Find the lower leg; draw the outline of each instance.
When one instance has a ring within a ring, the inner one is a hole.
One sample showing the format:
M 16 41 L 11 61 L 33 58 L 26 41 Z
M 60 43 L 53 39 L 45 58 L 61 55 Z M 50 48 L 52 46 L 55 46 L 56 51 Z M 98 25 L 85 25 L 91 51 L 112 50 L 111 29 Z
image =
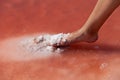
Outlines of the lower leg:
M 80 41 L 89 42 L 95 42 L 98 38 L 98 32 L 101 27 L 107 19 L 112 13 L 120 4 L 120 0 L 98 0 L 98 1 L 93 11 L 88 19 L 81 29 L 72 33 L 71 34 L 68 38 L 68 41 L 71 42 L 78 42 L 76 41 L 82 42 Z

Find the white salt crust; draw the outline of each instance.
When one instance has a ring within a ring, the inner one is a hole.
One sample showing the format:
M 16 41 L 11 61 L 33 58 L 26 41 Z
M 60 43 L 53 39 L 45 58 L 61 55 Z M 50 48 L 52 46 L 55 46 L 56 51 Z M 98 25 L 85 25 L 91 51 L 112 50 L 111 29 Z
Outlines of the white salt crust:
M 70 34 L 69 33 L 65 34 L 64 33 L 60 33 L 58 34 L 51 35 L 49 34 L 44 34 L 37 37 L 27 38 L 21 41 L 21 44 L 25 51 L 26 49 L 27 52 L 36 53 L 59 53 L 65 50 L 63 50 L 63 49 L 52 46 L 56 44 L 57 45 L 59 45 L 61 41 L 64 42 L 68 41 L 66 40 L 67 38 Z

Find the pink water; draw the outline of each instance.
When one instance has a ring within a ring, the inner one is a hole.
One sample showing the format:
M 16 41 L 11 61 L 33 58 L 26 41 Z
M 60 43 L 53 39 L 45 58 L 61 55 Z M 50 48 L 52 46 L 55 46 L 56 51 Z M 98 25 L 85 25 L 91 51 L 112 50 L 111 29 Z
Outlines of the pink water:
M 82 26 L 92 10 L 97 0 L 91 0 L 87 1 L 83 0 L 49 0 L 9 0 L 11 1 L 0 0 L 0 80 L 97 80 L 119 80 L 120 78 L 120 36 L 119 38 L 120 30 L 120 20 L 119 16 L 120 12 L 119 8 L 115 11 L 103 26 L 99 33 L 99 40 L 95 43 L 90 44 L 86 43 L 80 43 L 72 45 L 65 50 L 65 51 L 58 55 L 53 55 L 53 54 L 46 56 L 43 57 L 43 55 L 37 54 L 32 54 L 26 53 L 19 48 L 18 49 L 17 45 L 21 39 L 25 38 L 25 35 L 31 35 L 39 33 L 40 34 L 44 32 L 50 33 L 71 32 L 78 29 Z

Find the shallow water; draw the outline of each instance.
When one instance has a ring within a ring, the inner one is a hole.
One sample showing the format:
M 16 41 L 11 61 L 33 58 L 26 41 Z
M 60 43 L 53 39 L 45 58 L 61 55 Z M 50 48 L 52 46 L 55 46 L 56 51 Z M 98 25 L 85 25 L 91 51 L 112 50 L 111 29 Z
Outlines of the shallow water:
M 35 34 L 37 35 L 33 34 L 35 35 L 28 35 L 22 36 L 11 38 L 6 39 L 1 41 L 0 43 L 0 47 L 1 51 L 0 50 L 1 55 L 0 53 L 1 60 L 6 61 L 9 59 L 10 62 L 10 60 L 21 61 L 34 59 L 47 58 L 53 56 L 57 56 L 61 54 L 66 48 L 66 47 L 61 48 L 57 47 L 59 48 L 56 47 L 55 49 L 47 49 L 47 46 L 42 48 L 38 47 L 41 46 L 35 43 L 34 42 L 34 38 L 39 36 L 42 34 Z M 43 45 L 42 43 L 41 45 Z M 51 46 L 52 48 L 52 45 Z
M 120 72 L 119 68 L 120 66 L 120 55 L 119 53 L 115 53 L 117 52 L 117 48 L 115 48 L 116 50 L 109 51 L 109 50 L 114 48 L 109 47 L 112 45 L 92 44 L 85 44 L 87 43 L 75 44 L 70 46 L 64 51 L 60 53 L 40 53 L 42 52 L 36 53 L 30 53 L 29 51 L 25 51 L 21 49 L 19 42 L 22 40 L 27 38 L 29 36 L 22 36 L 24 37 L 19 36 L 21 37 L 9 38 L 0 42 L 0 65 L 1 74 L 0 79 L 8 80 L 10 79 L 14 80 L 18 79 L 17 80 L 21 79 L 26 80 L 33 79 L 31 80 L 48 79 L 50 78 L 51 80 L 55 79 L 62 80 L 60 79 L 73 80 L 73 79 L 80 80 L 88 80 L 86 79 L 93 80 L 97 80 L 95 79 L 104 80 L 112 80 L 114 79 L 119 80 L 119 76 Z
M 95 43 L 90 44 L 88 43 L 80 43 L 69 46 L 65 51 L 58 55 L 54 55 L 45 57 L 44 58 L 37 54 L 33 54 L 25 53 L 17 47 L 17 44 L 19 40 L 23 39 L 26 35 L 30 35 L 44 32 L 51 33 L 58 33 L 62 32 L 66 33 L 71 32 L 80 28 L 83 24 L 89 15 L 93 8 L 97 0 L 91 0 L 87 1 L 81 0 L 47 0 L 9 0 L 11 1 L 0 0 L 0 80 L 97 80 L 119 80 L 120 78 L 120 44 L 120 39 L 119 35 L 120 33 L 120 29 L 119 24 L 120 26 L 120 20 L 119 16 L 120 12 L 119 8 L 115 11 L 103 26 L 100 31 L 99 34 L 99 40 Z

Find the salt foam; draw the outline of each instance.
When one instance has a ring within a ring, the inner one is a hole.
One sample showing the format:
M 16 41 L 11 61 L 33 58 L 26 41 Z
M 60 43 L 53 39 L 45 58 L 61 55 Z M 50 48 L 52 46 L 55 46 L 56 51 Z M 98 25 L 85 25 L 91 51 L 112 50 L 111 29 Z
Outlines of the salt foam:
M 44 34 L 37 37 L 28 38 L 21 41 L 22 46 L 24 49 L 25 50 L 29 52 L 36 53 L 51 53 L 56 52 L 54 53 L 59 53 L 65 50 L 62 50 L 64 49 L 58 48 L 53 46 L 54 44 L 59 45 L 61 41 L 64 42 L 66 42 L 66 40 L 69 35 L 69 33 L 65 34 L 64 33 L 60 33 L 58 34 L 51 35 L 49 34 Z

